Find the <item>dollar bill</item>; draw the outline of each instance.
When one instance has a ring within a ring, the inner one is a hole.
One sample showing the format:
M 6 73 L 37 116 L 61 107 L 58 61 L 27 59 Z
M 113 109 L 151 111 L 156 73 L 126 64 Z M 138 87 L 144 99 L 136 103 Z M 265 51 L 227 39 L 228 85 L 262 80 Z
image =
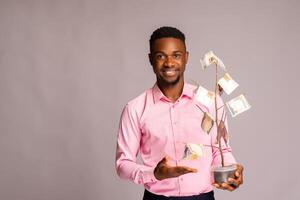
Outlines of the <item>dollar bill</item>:
M 225 73 L 223 77 L 218 81 L 218 85 L 224 90 L 227 95 L 231 94 L 239 85 L 238 83 L 234 81 L 228 73 Z
M 209 134 L 210 131 L 214 123 L 214 119 L 213 116 L 212 116 L 207 112 L 205 112 L 202 119 L 201 126 L 202 130 L 208 134 Z
M 227 129 L 225 125 L 225 121 L 221 120 L 219 123 L 218 127 L 218 131 L 216 143 L 218 144 L 220 141 L 222 137 L 224 141 L 226 145 L 227 147 L 228 145 L 228 140 L 229 138 Z
M 214 101 L 214 92 L 209 91 L 203 87 L 201 86 L 199 86 L 196 92 L 195 97 L 197 101 L 198 101 L 207 107 L 210 107 L 211 105 Z
M 222 61 L 222 60 L 217 57 L 213 52 L 214 51 L 210 51 L 206 53 L 200 60 L 201 65 L 203 70 L 210 66 L 211 64 L 215 64 L 219 67 L 225 71 L 226 71 L 226 67 Z
M 250 104 L 248 102 L 243 94 L 242 94 L 227 102 L 226 105 L 230 112 L 232 117 L 234 117 L 251 108 Z
M 201 144 L 187 143 L 185 146 L 184 154 L 182 159 L 195 160 L 202 156 L 203 156 L 203 145 Z

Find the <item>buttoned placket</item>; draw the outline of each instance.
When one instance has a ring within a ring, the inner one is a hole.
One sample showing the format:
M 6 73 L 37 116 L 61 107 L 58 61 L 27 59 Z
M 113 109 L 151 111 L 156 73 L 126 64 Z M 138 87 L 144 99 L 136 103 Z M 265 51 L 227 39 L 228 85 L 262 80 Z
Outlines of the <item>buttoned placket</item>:
M 172 130 L 173 142 L 175 158 L 176 166 L 178 166 L 178 157 L 177 146 L 178 136 L 177 127 L 176 127 L 178 124 L 178 118 L 176 114 L 176 107 L 179 101 L 178 100 L 174 103 L 170 104 L 170 117 Z M 177 177 L 178 193 L 179 197 L 181 193 L 181 191 L 179 177 Z

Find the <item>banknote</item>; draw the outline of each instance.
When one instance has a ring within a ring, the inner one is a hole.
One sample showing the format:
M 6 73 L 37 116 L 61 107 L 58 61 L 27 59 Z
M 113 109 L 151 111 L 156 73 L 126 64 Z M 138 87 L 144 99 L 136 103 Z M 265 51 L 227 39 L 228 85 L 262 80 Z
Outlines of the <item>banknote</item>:
M 227 95 L 231 94 L 239 85 L 238 83 L 234 81 L 228 73 L 225 73 L 223 77 L 218 81 L 218 85 L 224 90 Z
M 201 126 L 202 130 L 208 134 L 209 134 L 210 131 L 214 123 L 214 119 L 212 115 L 207 112 L 205 112 L 202 119 Z
M 226 145 L 227 147 L 228 145 L 228 138 L 229 138 L 227 129 L 225 125 L 225 121 L 221 120 L 219 123 L 218 127 L 218 131 L 216 143 L 218 144 L 221 140 L 221 138 L 223 138 Z
M 196 92 L 195 96 L 196 100 L 203 104 L 204 105 L 208 107 L 210 107 L 214 101 L 214 92 L 209 91 L 203 87 L 201 86 L 199 86 Z
M 185 146 L 184 154 L 182 159 L 195 160 L 202 156 L 203 156 L 203 145 L 201 144 L 187 143 Z
M 250 109 L 251 106 L 250 105 L 243 94 L 242 94 L 227 102 L 226 105 L 230 112 L 232 117 L 234 117 L 243 112 L 249 109 Z
M 205 69 L 212 64 L 216 64 L 219 67 L 225 71 L 226 71 L 226 67 L 222 61 L 222 60 L 217 57 L 213 52 L 214 51 L 210 51 L 206 53 L 200 60 L 201 65 L 203 70 Z

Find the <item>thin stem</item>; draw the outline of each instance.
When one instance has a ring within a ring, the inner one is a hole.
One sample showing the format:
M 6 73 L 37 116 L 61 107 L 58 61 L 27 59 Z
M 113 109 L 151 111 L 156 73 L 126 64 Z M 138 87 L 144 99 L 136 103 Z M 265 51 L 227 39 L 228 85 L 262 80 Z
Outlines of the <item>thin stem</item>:
M 218 110 L 224 107 L 224 105 L 221 106 L 217 109 Z
M 221 162 L 223 168 L 224 166 L 224 159 L 222 150 L 221 145 L 221 139 L 219 133 L 218 115 L 218 113 L 217 98 L 218 82 L 218 66 L 216 62 L 215 66 L 216 70 L 215 77 L 215 98 L 214 96 L 215 104 L 215 114 L 217 130 L 217 138 L 219 138 L 219 149 L 221 157 Z
M 219 147 L 214 145 L 203 145 L 204 147 L 217 148 L 219 149 Z
M 198 107 L 204 114 L 205 112 L 200 106 L 196 104 L 197 108 Z

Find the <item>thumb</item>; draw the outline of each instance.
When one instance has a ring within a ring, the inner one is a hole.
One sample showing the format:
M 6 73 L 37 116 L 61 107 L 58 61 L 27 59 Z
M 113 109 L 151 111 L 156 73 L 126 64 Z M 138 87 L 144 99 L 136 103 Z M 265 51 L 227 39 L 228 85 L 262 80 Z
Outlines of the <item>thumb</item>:
M 165 164 L 170 160 L 170 157 L 169 156 L 165 156 L 162 160 L 162 163 Z
M 160 161 L 159 162 L 157 166 L 166 165 L 169 159 L 168 156 L 166 156 Z

